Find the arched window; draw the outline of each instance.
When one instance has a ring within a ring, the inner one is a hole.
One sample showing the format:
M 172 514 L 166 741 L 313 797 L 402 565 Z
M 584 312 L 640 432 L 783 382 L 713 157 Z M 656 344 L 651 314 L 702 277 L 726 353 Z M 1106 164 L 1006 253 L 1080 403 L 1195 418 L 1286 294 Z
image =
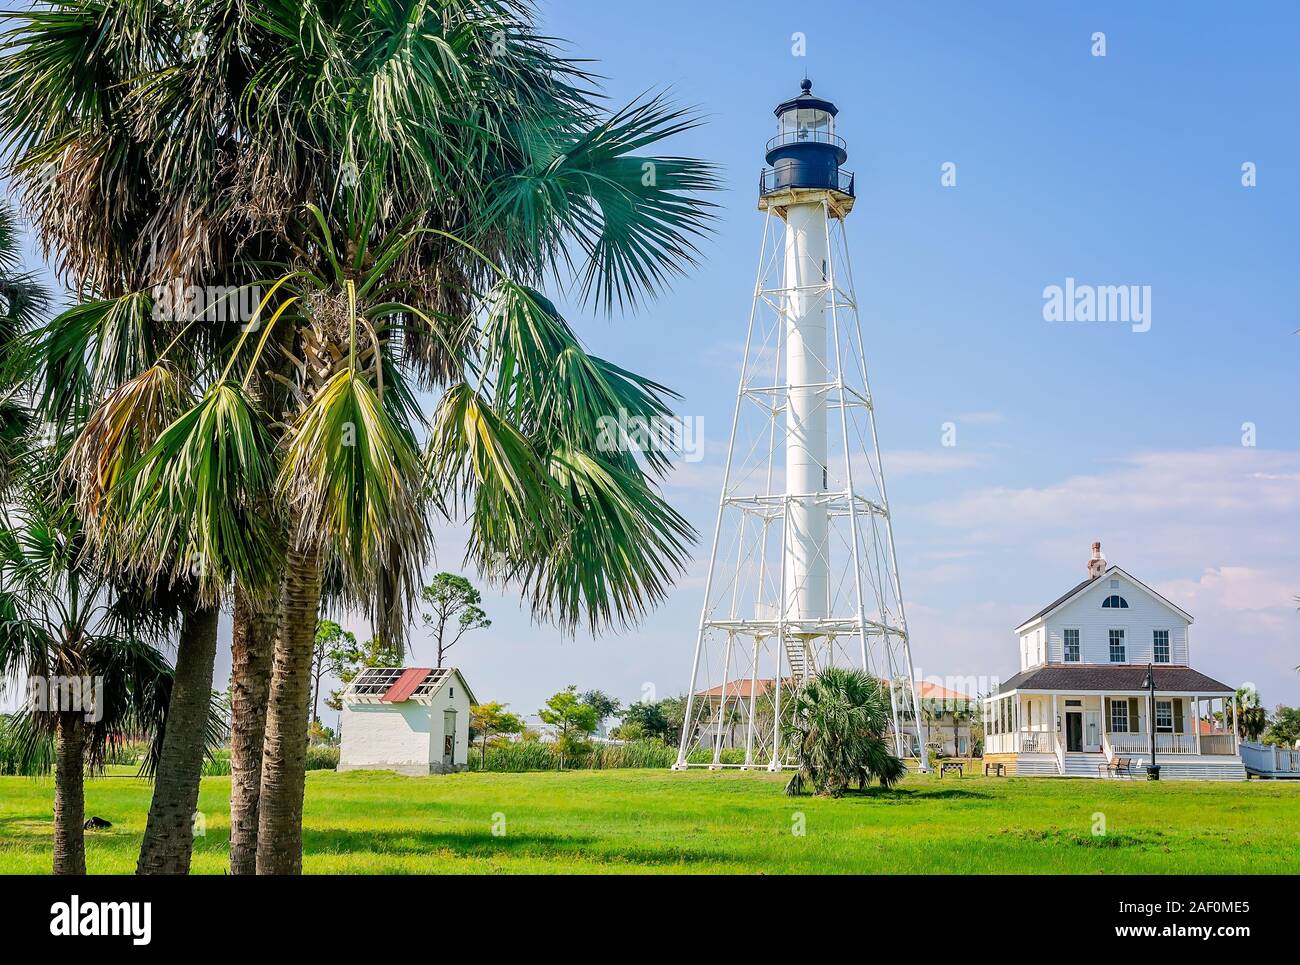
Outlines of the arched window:
M 1102 607 L 1105 608 L 1128 609 L 1129 605 L 1124 597 L 1117 595 L 1109 595 L 1103 602 Z

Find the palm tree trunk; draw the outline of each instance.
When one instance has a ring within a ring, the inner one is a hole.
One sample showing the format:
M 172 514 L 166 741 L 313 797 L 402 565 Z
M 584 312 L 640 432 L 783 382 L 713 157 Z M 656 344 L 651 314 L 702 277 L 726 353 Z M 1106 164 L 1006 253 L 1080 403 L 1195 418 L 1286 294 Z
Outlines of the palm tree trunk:
M 260 796 L 256 869 L 258 874 L 301 874 L 302 864 L 302 815 L 305 785 L 305 755 L 307 741 L 312 655 L 321 592 L 322 568 L 319 550 L 294 547 L 287 553 L 267 716 Z
M 78 714 L 61 713 L 57 721 L 55 778 L 53 874 L 86 874 L 84 835 L 84 730 L 82 717 Z
M 259 800 L 263 749 L 272 660 L 275 642 L 275 610 L 237 589 L 235 600 L 232 642 L 231 727 L 230 871 L 231 875 L 254 874 L 256 869 Z
M 193 819 L 196 809 L 205 748 L 205 733 L 210 707 L 216 648 L 218 610 L 214 607 L 200 607 L 185 613 L 179 637 L 176 668 L 152 799 L 137 867 L 137 874 L 188 874 L 193 844 Z

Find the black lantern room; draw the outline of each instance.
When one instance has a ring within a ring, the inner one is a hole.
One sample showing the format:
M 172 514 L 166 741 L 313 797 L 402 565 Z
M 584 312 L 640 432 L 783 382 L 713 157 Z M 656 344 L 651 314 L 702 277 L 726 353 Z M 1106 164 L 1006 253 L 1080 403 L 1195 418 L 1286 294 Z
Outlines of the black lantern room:
M 764 196 L 791 188 L 828 189 L 853 197 L 853 175 L 840 169 L 848 156 L 844 140 L 835 134 L 835 124 L 838 108 L 831 102 L 812 95 L 812 81 L 803 79 L 800 95 L 778 105 L 774 112 L 778 120 L 778 133 L 767 144 L 766 161 L 768 166 L 762 172 L 760 194 Z

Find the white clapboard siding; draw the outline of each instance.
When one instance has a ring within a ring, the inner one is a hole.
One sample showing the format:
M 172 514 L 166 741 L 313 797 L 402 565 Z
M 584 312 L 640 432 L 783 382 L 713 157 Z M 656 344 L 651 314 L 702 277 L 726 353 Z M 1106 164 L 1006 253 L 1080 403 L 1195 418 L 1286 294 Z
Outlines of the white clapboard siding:
M 1074 600 L 1064 605 L 1021 635 L 1022 670 L 1043 663 L 1044 649 L 1047 663 L 1064 663 L 1064 630 L 1071 628 L 1080 630 L 1080 663 L 1111 664 L 1108 632 L 1112 629 L 1123 629 L 1125 633 L 1125 664 L 1143 664 L 1154 661 L 1154 630 L 1168 630 L 1170 638 L 1170 664 L 1190 665 L 1187 618 L 1121 572 L 1113 570 L 1097 579 Z M 1119 595 L 1129 603 L 1128 609 L 1102 608 L 1102 602 L 1111 595 Z M 1111 587 L 1112 580 L 1119 586 Z

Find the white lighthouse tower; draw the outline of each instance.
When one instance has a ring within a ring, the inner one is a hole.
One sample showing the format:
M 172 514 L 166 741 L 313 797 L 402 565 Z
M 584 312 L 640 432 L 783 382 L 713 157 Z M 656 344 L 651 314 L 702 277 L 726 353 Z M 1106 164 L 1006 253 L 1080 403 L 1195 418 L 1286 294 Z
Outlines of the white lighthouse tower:
M 766 213 L 764 232 L 683 731 L 676 766 L 781 768 L 794 762 L 782 739 L 783 706 L 808 677 L 831 665 L 861 667 L 889 685 L 895 751 L 901 756 L 919 753 L 924 768 L 924 731 L 918 705 L 889 511 L 844 225 L 855 199 L 853 175 L 841 168 L 848 156 L 844 140 L 835 134 L 836 106 L 813 95 L 811 81 L 803 80 L 800 95 L 777 106 L 778 132 L 769 142 L 759 185 L 759 209 Z

